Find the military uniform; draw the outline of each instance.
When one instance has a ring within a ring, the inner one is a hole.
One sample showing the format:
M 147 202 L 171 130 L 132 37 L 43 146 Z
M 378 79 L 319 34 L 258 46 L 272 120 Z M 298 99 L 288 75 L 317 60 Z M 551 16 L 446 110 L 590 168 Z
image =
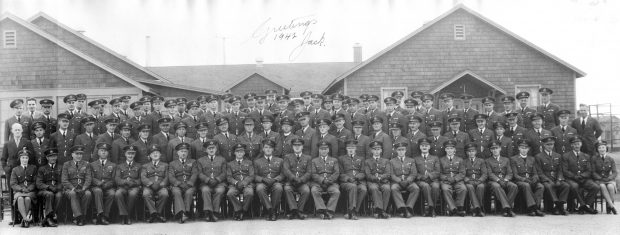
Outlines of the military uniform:
M 315 203 L 315 207 L 319 213 L 323 211 L 323 215 L 330 219 L 335 211 L 340 194 L 339 186 L 337 182 L 340 172 L 340 168 L 337 159 L 329 156 L 322 157 L 320 156 L 313 159 L 311 168 L 312 176 L 312 181 L 310 190 Z M 325 190 L 330 196 L 327 203 L 322 199 L 322 194 Z M 317 145 L 321 147 L 328 147 L 327 141 L 320 141 Z
M 140 172 L 142 168 L 141 164 L 134 161 L 130 162 L 126 161 L 117 165 L 115 176 L 115 182 L 117 186 L 117 189 L 115 193 L 115 198 L 119 213 L 120 216 L 126 216 L 130 215 L 133 210 L 135 205 L 135 201 L 140 193 L 142 187 L 141 186 Z
M 81 145 L 85 147 L 85 150 L 83 156 L 83 160 L 89 162 L 91 162 L 98 159 L 97 154 L 95 151 L 95 141 L 97 137 L 93 132 L 89 133 L 85 132 L 75 137 L 74 145 Z
M 469 130 L 470 139 L 471 137 L 471 142 L 476 144 L 479 148 L 477 152 L 479 157 L 484 158 L 491 155 L 489 150 L 487 146 L 495 139 L 496 139 L 494 132 L 489 129 L 485 127 L 483 130 L 477 128 Z
M 293 151 L 291 141 L 297 138 L 299 138 L 297 135 L 290 133 L 287 135 L 283 133 L 282 133 L 276 142 L 276 148 L 275 152 L 279 153 L 281 156 L 285 156 L 289 154 L 293 153 Z
M 89 164 L 84 161 L 76 162 L 72 160 L 64 163 L 63 166 L 61 179 L 65 194 L 70 200 L 73 216 L 78 218 L 81 216 L 85 215 L 89 207 L 92 194 L 88 189 L 90 188 L 92 181 L 91 169 Z
M 42 165 L 37 169 L 36 186 L 38 191 L 37 195 L 43 199 L 44 204 L 44 214 L 43 214 L 45 218 L 53 218 L 54 212 L 58 211 L 59 206 L 62 201 L 62 189 L 61 178 L 62 168 L 57 164 L 45 164 L 47 165 Z M 56 149 L 48 150 L 46 155 L 54 154 L 58 153 Z
M 487 175 L 487 167 L 484 159 L 476 157 L 472 158 L 466 157 L 463 163 L 464 165 L 464 182 L 473 208 L 481 215 L 480 209 L 484 199 L 486 187 Z M 475 148 L 475 144 L 471 146 Z
M 208 155 L 198 159 L 198 176 L 200 180 L 200 187 L 203 204 L 203 210 L 207 212 L 207 214 L 214 213 L 220 213 L 220 205 L 226 190 L 226 181 L 227 163 L 223 157 L 219 156 L 208 156 Z M 205 143 L 207 145 L 218 145 L 213 141 Z
M 256 159 L 260 156 L 262 147 L 261 144 L 263 140 L 263 139 L 262 135 L 257 134 L 253 132 L 251 133 L 247 133 L 245 132 L 238 136 L 237 137 L 237 143 L 244 144 L 244 145 L 246 149 L 246 157 L 252 160 Z
M 135 141 L 135 139 L 129 138 L 121 137 L 113 141 L 112 145 L 112 149 L 110 153 L 110 160 L 115 163 L 119 163 L 125 161 L 125 157 L 122 150 L 124 147 L 132 145 Z
M 421 190 L 422 195 L 430 208 L 430 211 L 434 213 L 433 208 L 435 204 L 439 198 L 440 188 L 439 180 L 440 172 L 440 166 L 439 159 L 435 156 L 422 153 L 419 157 L 414 158 L 418 174 L 417 183 Z M 422 139 L 417 143 L 423 142 L 430 143 L 426 140 Z
M 74 142 L 76 134 L 67 130 L 63 130 L 59 129 L 57 132 L 53 133 L 50 137 L 50 145 L 57 148 L 59 153 L 58 156 L 58 164 L 62 164 L 67 161 L 71 161 L 71 155 L 68 150 L 74 146 Z
M 358 155 L 356 150 L 356 154 L 353 156 L 344 155 L 339 157 L 340 175 L 340 187 L 348 194 L 348 201 L 347 210 L 350 211 L 359 212 L 362 203 L 367 194 L 367 188 L 365 180 L 365 169 L 364 165 L 365 159 L 365 155 Z
M 310 196 L 310 188 L 308 183 L 311 178 L 312 162 L 312 157 L 301 153 L 299 155 L 295 153 L 290 153 L 284 156 L 284 163 L 283 170 L 287 180 L 284 186 L 284 194 L 289 210 L 295 213 L 301 212 L 303 213 L 306 204 Z M 304 145 L 301 141 L 298 144 Z
M 537 155 L 536 156 L 538 170 L 538 174 L 541 182 L 552 201 L 556 206 L 557 214 L 565 214 L 564 209 L 564 205 L 567 201 L 569 193 L 569 184 L 565 181 L 561 167 L 561 155 L 555 152 L 548 152 L 545 150 Z
M 441 175 L 440 173 L 441 188 L 443 195 L 443 197 L 448 206 L 449 211 L 453 213 L 456 212 L 458 206 L 458 211 L 461 212 L 464 205 L 464 201 L 467 193 L 467 189 L 464 184 L 463 179 L 464 179 L 465 169 L 462 158 L 454 156 L 450 157 L 448 156 L 439 158 Z M 452 197 L 455 192 L 456 194 L 456 200 Z
M 509 158 L 503 157 L 501 155 L 496 157 L 492 156 L 486 159 L 488 178 L 489 179 L 488 184 L 492 189 L 494 193 L 496 198 L 500 201 L 501 205 L 504 210 L 510 210 L 513 207 L 514 201 L 518 192 L 517 190 L 518 188 L 516 184 L 512 182 L 513 174 L 512 169 Z M 508 212 L 505 216 L 509 216 L 511 214 L 508 211 L 505 212 Z
M 449 140 L 455 141 L 456 143 L 456 147 L 455 145 L 456 150 L 456 154 L 455 155 L 459 157 L 464 158 L 466 157 L 465 152 L 465 145 L 469 144 L 470 142 L 470 137 L 468 133 L 458 130 L 460 131 L 451 131 L 451 130 L 445 133 L 444 133 L 443 137 L 445 137 Z
M 542 128 L 539 130 L 533 129 L 529 129 L 525 134 L 526 139 L 530 142 L 531 146 L 530 153 L 533 157 L 542 151 L 542 144 L 541 140 L 545 138 L 546 137 L 552 136 L 552 133 L 548 130 L 542 129 Z
M 577 130 L 574 128 L 568 125 L 564 126 L 558 125 L 550 130 L 553 136 L 556 137 L 555 146 L 554 144 L 555 148 L 554 151 L 559 154 L 562 155 L 567 152 L 571 151 L 572 149 L 571 145 L 569 141 L 571 138 L 579 136 L 578 135 Z
M 34 155 L 34 161 L 36 165 L 36 166 L 40 167 L 41 166 L 47 165 L 47 160 L 44 151 L 52 147 L 50 139 L 45 137 L 40 138 L 34 137 L 31 141 L 32 147 L 33 145 Z
M 140 174 L 141 182 L 144 188 L 142 195 L 148 211 L 152 215 L 161 215 L 168 200 L 169 195 L 168 188 L 168 164 L 161 161 L 154 162 L 152 161 L 143 165 Z
M 387 158 L 382 158 L 376 159 L 373 157 L 368 157 L 365 162 L 365 175 L 366 175 L 368 191 L 370 192 L 374 206 L 375 210 L 375 214 L 379 213 L 380 214 L 384 212 L 387 208 L 390 197 L 391 190 L 390 186 L 391 170 L 391 164 Z M 374 143 L 376 144 L 378 142 L 371 142 L 371 147 Z
M 393 200 L 397 209 L 402 209 L 406 208 L 413 213 L 413 208 L 419 196 L 420 189 L 415 182 L 418 174 L 414 158 L 404 157 L 395 157 L 390 160 L 391 168 L 391 192 Z M 401 191 L 405 190 L 410 193 L 405 203 Z M 402 144 L 399 146 L 407 147 L 407 145 Z
M 193 202 L 193 198 L 195 191 L 195 182 L 198 176 L 198 164 L 196 160 L 187 158 L 183 161 L 177 158 L 168 165 L 168 178 L 170 182 L 174 203 L 174 214 L 177 215 L 181 212 L 183 217 L 186 213 L 190 212 L 190 208 Z M 189 150 L 188 144 L 180 144 L 175 148 L 178 150 L 181 146 L 188 145 L 185 147 Z M 182 218 L 181 222 L 184 222 Z
M 556 126 L 559 125 L 559 120 L 557 119 L 560 108 L 558 105 L 551 103 L 547 103 L 549 104 L 543 104 L 539 106 L 536 107 L 536 112 L 543 115 L 543 121 L 544 119 L 543 128 L 548 130 L 552 129 Z
M 514 176 L 514 180 L 525 198 L 526 205 L 530 211 L 535 210 L 537 211 L 543 196 L 544 188 L 540 181 L 537 170 L 538 166 L 534 157 L 530 155 L 524 157 L 520 155 L 516 155 L 511 158 L 511 165 Z
M 94 197 L 95 204 L 97 212 L 97 215 L 102 214 L 107 218 L 109 215 L 110 210 L 113 203 L 116 190 L 115 183 L 115 179 L 114 174 L 116 170 L 116 164 L 107 159 L 102 163 L 102 160 L 97 160 L 90 163 L 90 167 L 92 172 L 92 184 L 91 191 Z
M 256 192 L 262 204 L 270 213 L 270 220 L 275 220 L 277 216 L 277 210 L 280 204 L 283 190 L 282 183 L 285 178 L 283 168 L 283 159 L 272 156 L 270 158 L 266 157 L 261 157 L 255 160 L 254 161 L 256 189 Z
M 295 134 L 296 135 L 304 140 L 304 144 L 303 151 L 304 154 L 314 156 L 312 153 L 312 149 L 313 149 L 312 145 L 313 141 L 315 135 L 317 135 L 317 131 L 313 128 L 309 126 L 307 126 L 296 131 Z
M 229 186 L 226 196 L 233 206 L 234 211 L 238 213 L 244 213 L 248 211 L 252 203 L 254 195 L 254 167 L 252 161 L 244 158 L 241 162 L 234 160 L 227 163 L 227 172 L 226 174 Z
M 597 193 L 600 191 L 600 186 L 595 183 L 592 179 L 592 164 L 590 156 L 582 152 L 575 152 L 574 150 L 566 153 L 562 156 L 562 167 L 563 175 L 570 187 L 571 195 L 575 195 L 579 204 L 583 208 L 593 204 L 596 198 Z M 579 188 L 583 188 L 586 193 L 585 199 Z M 571 142 L 575 142 L 576 137 L 571 140 Z M 595 211 L 590 212 L 586 210 L 584 211 L 591 213 Z

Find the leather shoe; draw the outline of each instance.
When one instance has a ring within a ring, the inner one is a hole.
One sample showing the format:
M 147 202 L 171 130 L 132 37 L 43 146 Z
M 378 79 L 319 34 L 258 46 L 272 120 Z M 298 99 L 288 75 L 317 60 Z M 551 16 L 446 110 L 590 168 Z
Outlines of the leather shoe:
M 180 223 L 182 224 L 186 222 L 188 218 L 186 214 L 183 212 L 181 212 L 181 218 L 179 222 Z
M 78 226 L 83 226 L 84 224 L 83 219 L 82 218 L 78 218 L 77 223 Z
M 357 212 L 356 211 L 352 211 L 351 218 L 353 220 L 358 220 Z
M 301 220 L 305 220 L 307 217 L 308 216 L 304 213 L 300 211 L 297 212 L 297 217 Z
M 616 211 L 615 207 L 611 207 L 613 208 L 610 208 L 611 212 L 615 215 L 617 215 L 617 211 Z
M 217 222 L 219 218 L 217 216 L 215 212 L 212 212 L 210 215 L 212 222 Z
M 106 218 L 105 216 L 101 216 L 100 219 L 101 224 L 105 225 L 109 225 L 109 223 Z
M 48 217 L 46 220 L 47 226 L 52 227 L 57 227 L 57 225 L 53 220 L 53 219 Z
M 246 211 L 240 211 L 238 215 L 238 219 L 239 221 L 243 221 L 244 220 L 245 212 Z

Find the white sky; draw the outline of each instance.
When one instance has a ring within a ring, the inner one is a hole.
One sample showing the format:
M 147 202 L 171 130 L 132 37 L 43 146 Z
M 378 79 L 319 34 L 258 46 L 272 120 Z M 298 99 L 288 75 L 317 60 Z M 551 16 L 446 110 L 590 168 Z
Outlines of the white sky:
M 352 45 L 359 42 L 363 47 L 363 58 L 368 58 L 451 8 L 455 0 L 213 0 L 209 1 L 189 0 L 27 0 L 0 0 L 0 12 L 9 12 L 26 19 L 41 11 L 53 17 L 76 30 L 84 30 L 87 36 L 140 64 L 145 65 L 147 50 L 146 36 L 150 35 L 149 66 L 224 64 L 222 37 L 226 37 L 226 64 L 241 64 L 254 63 L 257 57 L 268 63 L 323 62 L 352 61 Z M 590 104 L 605 103 L 619 103 L 613 98 L 620 98 L 616 93 L 620 89 L 617 71 L 620 59 L 620 0 L 457 0 L 508 29 L 586 72 L 587 76 L 577 80 L 577 102 Z M 275 34 L 271 33 L 261 42 L 260 37 L 266 28 L 289 24 L 295 18 L 297 23 L 310 22 L 308 27 L 301 26 L 285 32 L 295 33 L 295 39 L 274 39 Z M 295 49 L 306 35 L 320 45 L 305 46 L 301 52 Z

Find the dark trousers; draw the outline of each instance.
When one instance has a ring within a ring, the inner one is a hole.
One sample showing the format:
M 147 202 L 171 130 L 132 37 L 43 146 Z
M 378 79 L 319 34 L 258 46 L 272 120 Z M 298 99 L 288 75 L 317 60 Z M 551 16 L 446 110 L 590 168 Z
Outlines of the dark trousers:
M 200 188 L 202 196 L 203 204 L 203 211 L 210 211 L 220 213 L 220 205 L 226 190 L 225 183 L 221 183 L 213 187 L 206 185 L 202 185 Z
M 186 189 L 183 189 L 179 187 L 173 186 L 171 191 L 172 191 L 174 206 L 174 213 L 175 215 L 181 212 L 189 212 L 192 204 L 193 202 L 193 197 L 195 192 L 195 188 L 194 187 L 190 187 Z
M 396 207 L 400 209 L 406 207 L 412 210 L 418 198 L 420 193 L 420 189 L 417 184 L 412 182 L 408 186 L 404 187 L 397 183 L 392 184 L 391 187 L 391 194 Z M 405 188 L 409 193 L 406 203 L 404 200 L 401 191 Z
M 348 200 L 347 210 L 358 212 L 364 199 L 367 195 L 367 188 L 366 184 L 362 182 L 358 183 L 353 182 L 355 183 L 341 183 L 340 186 L 347 194 Z
M 444 199 L 446 202 L 450 211 L 454 210 L 458 207 L 463 207 L 464 205 L 464 201 L 467 194 L 467 189 L 464 184 L 461 180 L 461 182 L 451 183 L 453 184 L 447 183 L 441 183 L 441 188 Z M 456 194 L 456 201 L 453 197 L 454 194 Z
M 600 186 L 595 183 L 591 180 L 589 179 L 579 183 L 578 182 L 571 180 L 566 180 L 569 185 L 571 194 L 575 195 L 580 205 L 590 205 L 594 203 L 597 194 L 600 190 Z M 583 188 L 586 193 L 586 196 L 585 199 L 579 191 L 579 187 Z
M 116 190 L 113 188 L 105 189 L 105 190 L 99 187 L 92 187 L 91 190 L 94 197 L 95 206 L 97 211 L 97 215 L 103 213 L 105 217 L 109 217 L 109 213 L 112 205 L 114 201 L 115 195 Z
M 147 208 L 151 214 L 156 213 L 162 214 L 166 203 L 167 203 L 169 197 L 169 193 L 166 187 L 162 188 L 156 191 L 157 195 L 154 195 L 155 191 L 152 189 L 148 187 L 147 187 L 143 189 L 143 195 L 144 201 L 147 207 Z
M 481 208 L 481 204 L 484 200 L 484 198 L 486 187 L 484 183 L 475 184 L 467 183 L 465 185 L 473 208 Z
M 559 202 L 562 203 L 566 203 L 570 189 L 569 183 L 560 181 L 555 181 L 557 182 L 544 182 L 543 185 L 547 194 L 552 199 L 553 203 Z
M 69 198 L 72 210 L 73 216 L 76 217 L 84 215 L 86 212 L 90 203 L 92 196 L 91 192 L 88 190 L 83 190 L 82 192 L 78 193 L 76 191 L 72 190 L 65 190 L 65 195 Z
M 310 190 L 315 204 L 315 208 L 320 211 L 321 210 L 327 210 L 333 212 L 335 212 L 337 204 L 340 195 L 339 184 L 333 183 L 326 187 L 317 184 L 313 184 Z M 325 190 L 330 196 L 326 205 L 322 197 L 322 194 Z
M 51 213 L 58 210 L 59 207 L 62 200 L 62 192 L 59 192 L 61 191 L 55 193 L 47 190 L 42 190 L 38 192 L 38 196 L 43 199 L 44 205 L 44 215 L 47 216 Z
M 427 202 L 428 206 L 434 207 L 436 202 L 439 198 L 440 192 L 440 186 L 439 182 L 434 182 L 418 181 L 417 183 L 420 189 L 422 195 L 424 199 Z
M 290 210 L 298 210 L 303 211 L 308 200 L 310 196 L 310 188 L 307 183 L 302 183 L 298 185 L 293 185 L 289 183 L 285 183 L 284 188 L 284 194 L 286 202 Z M 300 193 L 298 202 L 295 198 L 294 192 Z
M 263 183 L 258 183 L 256 186 L 256 192 L 261 202 L 266 209 L 270 209 L 275 208 L 277 209 L 278 205 L 280 204 L 283 191 L 283 187 L 281 183 L 276 182 L 269 186 Z
M 132 187 L 128 188 L 120 187 L 116 190 L 115 197 L 114 195 L 119 212 L 119 215 L 123 216 L 127 216 L 128 215 L 133 211 L 135 203 L 136 198 L 138 197 L 140 191 L 140 187 Z
M 229 186 L 229 189 L 226 195 L 228 199 L 232 204 L 235 212 L 244 211 L 248 211 L 251 204 L 253 200 L 254 194 L 254 190 L 253 185 L 249 185 L 243 188 L 243 192 L 240 191 L 237 187 L 233 185 Z M 243 194 L 243 202 L 241 202 L 239 198 L 236 197 L 241 193 Z
M 518 192 L 518 186 L 512 182 L 505 182 L 501 185 L 497 182 L 489 182 L 489 184 L 492 189 L 495 196 L 500 202 L 502 206 L 503 209 L 513 208 L 514 201 Z
M 369 191 L 372 198 L 374 204 L 374 208 L 380 209 L 385 211 L 388 205 L 390 197 L 391 191 L 390 184 L 388 183 L 384 184 L 380 184 L 373 182 L 367 182 L 368 191 Z
M 517 182 L 516 184 L 524 197 L 526 201 L 526 204 L 528 208 L 534 206 L 540 206 L 540 202 L 541 202 L 544 190 L 543 184 L 539 183 Z

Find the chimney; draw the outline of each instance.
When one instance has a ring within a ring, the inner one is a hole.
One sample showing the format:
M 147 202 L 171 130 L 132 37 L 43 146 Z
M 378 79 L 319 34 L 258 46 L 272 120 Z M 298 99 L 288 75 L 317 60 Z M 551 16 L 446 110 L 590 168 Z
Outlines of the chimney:
M 262 57 L 256 57 L 255 62 L 256 60 L 256 68 L 261 68 L 263 67 L 263 63 L 264 61 Z
M 353 47 L 354 56 L 353 58 L 353 62 L 356 63 L 361 63 L 362 61 L 362 47 L 360 43 L 355 43 Z

